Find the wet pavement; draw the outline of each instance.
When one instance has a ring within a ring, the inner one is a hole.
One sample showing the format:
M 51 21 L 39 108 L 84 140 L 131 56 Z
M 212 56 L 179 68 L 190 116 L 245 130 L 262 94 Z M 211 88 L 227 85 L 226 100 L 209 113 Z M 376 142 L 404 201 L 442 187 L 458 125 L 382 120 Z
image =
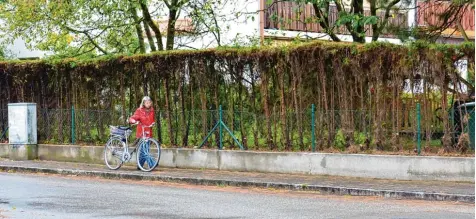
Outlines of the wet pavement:
M 319 175 L 285 174 L 246 172 L 221 171 L 217 170 L 193 169 L 163 168 L 161 166 L 152 172 L 146 173 L 139 171 L 133 166 L 124 166 L 119 169 L 114 171 L 110 170 L 104 165 L 65 162 L 43 161 L 13 161 L 0 159 L 0 166 L 13 166 L 43 168 L 58 169 L 84 170 L 141 175 L 156 175 L 168 177 L 228 180 L 249 182 L 272 183 L 282 183 L 312 185 L 366 189 L 402 191 L 453 194 L 470 195 L 475 196 L 475 183 L 469 182 L 428 181 L 413 181 L 391 180 L 366 178 L 344 177 Z
M 172 183 L 145 181 L 119 180 L 110 180 L 88 177 L 64 176 L 41 174 L 0 173 L 0 218 L 294 218 L 448 218 L 475 218 L 474 204 L 444 202 L 384 199 L 373 197 L 330 196 L 307 192 L 244 188 L 205 186 L 197 186 Z M 160 169 L 153 174 L 163 174 L 166 170 Z M 187 170 L 180 170 L 175 173 L 187 174 Z M 133 171 L 129 167 L 120 171 Z

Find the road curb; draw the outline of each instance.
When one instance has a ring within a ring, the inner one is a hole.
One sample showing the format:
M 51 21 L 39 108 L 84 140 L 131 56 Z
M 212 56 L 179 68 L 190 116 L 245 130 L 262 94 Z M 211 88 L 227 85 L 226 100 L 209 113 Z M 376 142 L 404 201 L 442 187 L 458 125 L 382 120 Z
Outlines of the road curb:
M 475 203 L 475 195 L 469 195 L 455 194 L 403 191 L 353 188 L 343 187 L 300 184 L 281 183 L 269 182 L 242 181 L 205 178 L 200 178 L 180 177 L 160 175 L 153 175 L 149 173 L 130 173 L 103 171 L 95 171 L 71 169 L 60 169 L 16 166 L 0 165 L 0 171 L 8 172 L 42 173 L 64 175 L 91 176 L 109 179 L 149 180 L 155 181 L 187 183 L 197 185 L 229 186 L 240 187 L 249 187 L 268 188 L 303 191 L 317 191 L 324 194 L 360 196 L 375 196 L 387 198 L 398 199 L 424 200 L 433 201 L 452 201 L 470 203 Z

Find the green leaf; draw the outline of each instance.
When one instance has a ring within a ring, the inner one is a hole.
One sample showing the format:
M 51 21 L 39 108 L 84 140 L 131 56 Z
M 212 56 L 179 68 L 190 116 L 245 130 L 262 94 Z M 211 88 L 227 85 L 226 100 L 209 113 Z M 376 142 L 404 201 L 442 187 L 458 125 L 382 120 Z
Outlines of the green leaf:
M 368 17 L 364 17 L 362 20 L 362 25 L 375 24 L 378 22 L 378 17 L 374 16 L 366 16 Z

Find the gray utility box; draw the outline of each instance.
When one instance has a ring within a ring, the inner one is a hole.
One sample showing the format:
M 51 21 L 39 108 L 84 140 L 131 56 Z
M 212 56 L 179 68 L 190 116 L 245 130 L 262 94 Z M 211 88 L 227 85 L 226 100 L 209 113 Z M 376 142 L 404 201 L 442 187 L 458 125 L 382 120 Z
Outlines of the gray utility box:
M 37 159 L 37 116 L 36 103 L 9 103 L 8 106 L 8 115 L 9 137 L 9 155 L 11 159 L 18 160 L 26 160 Z

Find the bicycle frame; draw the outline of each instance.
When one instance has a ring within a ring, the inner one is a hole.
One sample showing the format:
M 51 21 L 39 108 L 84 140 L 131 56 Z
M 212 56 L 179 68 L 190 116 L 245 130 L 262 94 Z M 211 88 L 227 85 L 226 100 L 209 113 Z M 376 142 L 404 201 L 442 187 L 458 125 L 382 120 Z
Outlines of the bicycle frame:
M 130 136 L 130 132 L 124 136 L 118 135 L 114 135 L 110 138 L 116 138 L 122 140 L 125 136 L 125 146 L 123 156 L 121 159 L 125 162 L 129 161 L 132 157 L 133 154 L 137 151 L 139 146 L 143 143 L 147 141 L 150 138 L 146 136 L 146 133 L 144 128 L 151 127 L 156 123 L 152 123 L 151 125 L 147 126 L 142 125 L 142 136 L 139 140 L 135 146 L 135 148 L 129 154 L 129 146 L 128 137 Z M 135 123 L 137 124 L 131 124 L 134 125 L 139 125 L 139 123 Z

